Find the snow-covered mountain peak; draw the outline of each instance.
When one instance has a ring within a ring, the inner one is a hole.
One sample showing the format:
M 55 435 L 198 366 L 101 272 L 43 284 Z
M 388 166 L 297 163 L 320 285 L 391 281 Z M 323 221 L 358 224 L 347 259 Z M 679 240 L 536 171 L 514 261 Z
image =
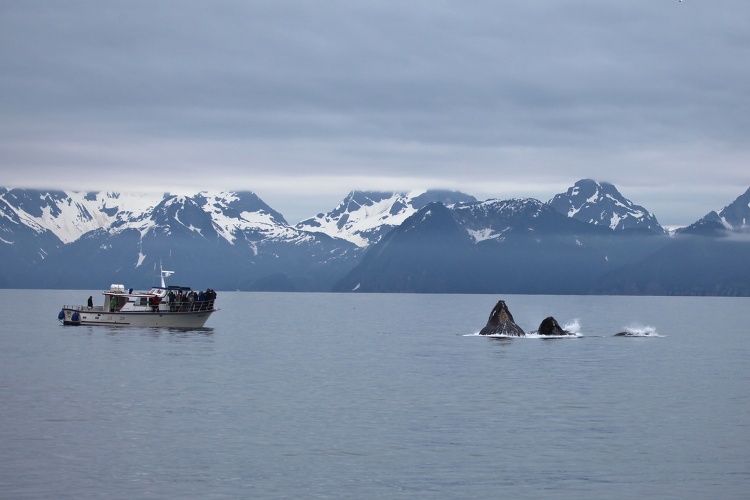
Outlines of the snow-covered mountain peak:
M 62 243 L 72 243 L 88 232 L 103 229 L 114 235 L 130 229 L 135 229 L 143 235 L 158 228 L 167 234 L 172 234 L 176 231 L 186 231 L 210 238 L 218 236 L 233 244 L 239 234 L 254 234 L 253 239 L 267 238 L 298 239 L 304 235 L 287 224 L 282 215 L 272 209 L 252 192 L 214 192 L 204 191 L 197 194 L 90 192 L 58 191 L 47 192 L 25 189 L 9 190 L 3 188 L 0 192 L 0 203 L 6 218 L 11 218 L 39 233 L 52 232 Z
M 300 238 L 299 232 L 288 225 L 282 215 L 272 209 L 252 192 L 215 192 L 203 191 L 195 195 L 167 195 L 163 201 L 153 212 L 151 218 L 156 226 L 169 226 L 176 223 L 188 230 L 207 238 L 220 237 L 232 245 L 239 238 L 254 241 L 266 238 L 286 240 Z
M 734 231 L 743 232 L 750 230 L 750 187 L 747 191 L 721 210 L 718 215 L 724 225 Z
M 678 233 L 689 234 L 716 235 L 724 235 L 728 232 L 739 232 L 743 233 L 750 232 L 750 187 L 748 190 L 718 212 L 712 211 L 699 220 L 687 227 L 677 231 Z
M 658 222 L 655 216 L 643 207 L 635 204 L 623 196 L 614 185 L 607 182 L 598 182 L 591 179 L 582 179 L 577 182 L 564 193 L 557 194 L 548 204 L 557 211 L 567 216 L 590 224 L 608 227 L 613 231 L 632 230 L 645 230 L 659 234 L 667 233 Z
M 385 225 L 390 228 L 399 225 L 416 211 L 409 203 L 409 194 L 366 191 L 351 191 L 343 201 L 327 214 L 320 213 L 315 217 L 304 220 L 296 225 L 296 229 L 323 233 L 333 237 L 338 237 L 349 241 L 360 247 L 365 247 L 379 239 L 382 235 L 382 229 Z
M 382 236 L 393 228 L 402 224 L 406 219 L 431 202 L 440 202 L 447 206 L 458 202 L 476 200 L 472 197 L 459 192 L 432 190 L 415 190 L 406 192 L 353 191 L 333 210 L 327 214 L 320 213 L 315 217 L 302 221 L 295 226 L 300 230 L 323 233 L 330 236 L 347 240 L 362 248 L 377 242 Z
M 109 192 L 42 191 L 25 189 L 0 190 L 0 201 L 17 216 L 22 223 L 40 233 L 50 231 L 63 243 L 73 242 L 89 231 L 122 223 L 124 219 L 134 219 L 140 217 L 157 205 L 161 199 L 161 195 L 147 194 L 124 194 Z

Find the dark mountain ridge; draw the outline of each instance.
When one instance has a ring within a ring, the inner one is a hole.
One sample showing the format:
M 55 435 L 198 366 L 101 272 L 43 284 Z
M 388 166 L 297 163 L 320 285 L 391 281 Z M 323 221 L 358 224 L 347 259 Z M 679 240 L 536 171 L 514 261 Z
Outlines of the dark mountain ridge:
M 366 253 L 360 264 L 332 287 L 334 291 L 442 293 L 446 292 L 469 293 L 475 281 L 466 264 L 471 261 L 475 251 L 470 237 L 456 221 L 452 213 L 441 203 L 435 202 L 427 205 L 388 233 Z
M 0 189 L 0 286 L 14 288 L 102 288 L 113 282 L 142 287 L 156 283 L 159 265 L 176 272 L 173 282 L 224 290 L 497 293 L 608 293 L 750 295 L 750 276 L 747 271 L 750 189 L 719 212 L 712 212 L 671 239 L 650 212 L 623 197 L 611 184 L 584 179 L 546 203 L 531 198 L 481 201 L 463 193 L 439 190 L 392 193 L 353 191 L 336 209 L 293 226 L 252 192 L 144 195 L 129 193 L 93 193 Z
M 515 199 L 456 204 L 450 208 L 434 204 L 425 207 L 369 249 L 361 263 L 333 288 L 337 291 L 387 292 L 420 292 L 428 289 L 433 292 L 458 293 L 549 293 L 557 294 L 589 293 L 601 275 L 615 267 L 642 257 L 668 242 L 668 238 L 644 236 L 639 233 L 615 233 L 609 228 L 585 223 L 565 216 L 546 204 L 534 199 Z
M 750 188 L 718 212 L 712 211 L 695 223 L 678 231 L 667 245 L 638 262 L 627 264 L 603 275 L 594 289 L 594 293 L 662 295 L 704 295 L 727 296 L 750 296 L 750 217 Z

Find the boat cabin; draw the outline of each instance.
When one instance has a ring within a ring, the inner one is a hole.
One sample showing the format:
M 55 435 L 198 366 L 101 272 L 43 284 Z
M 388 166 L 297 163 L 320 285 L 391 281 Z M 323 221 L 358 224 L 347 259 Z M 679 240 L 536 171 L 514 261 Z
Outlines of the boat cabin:
M 165 287 L 157 286 L 153 287 L 147 292 L 135 292 L 131 289 L 126 292 L 124 286 L 113 284 L 109 290 L 103 292 L 104 298 L 103 310 L 109 312 L 182 312 L 195 310 L 196 296 L 190 287 L 172 285 Z

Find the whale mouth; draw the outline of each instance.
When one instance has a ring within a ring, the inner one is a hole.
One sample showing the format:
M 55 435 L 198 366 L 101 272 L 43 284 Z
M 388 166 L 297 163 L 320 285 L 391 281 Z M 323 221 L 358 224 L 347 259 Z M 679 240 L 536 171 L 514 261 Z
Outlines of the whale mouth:
M 522 336 L 526 333 L 515 322 L 511 313 L 506 304 L 503 300 L 499 300 L 495 305 L 491 312 L 485 327 L 480 332 L 481 335 L 505 336 Z

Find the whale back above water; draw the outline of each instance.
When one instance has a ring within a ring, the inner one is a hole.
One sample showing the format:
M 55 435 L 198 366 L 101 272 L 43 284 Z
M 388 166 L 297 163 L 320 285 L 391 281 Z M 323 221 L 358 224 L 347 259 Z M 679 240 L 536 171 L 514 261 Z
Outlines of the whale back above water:
M 496 304 L 491 313 L 485 327 L 480 331 L 480 335 L 488 335 L 521 336 L 525 336 L 524 330 L 516 324 L 505 302 L 501 300 Z

